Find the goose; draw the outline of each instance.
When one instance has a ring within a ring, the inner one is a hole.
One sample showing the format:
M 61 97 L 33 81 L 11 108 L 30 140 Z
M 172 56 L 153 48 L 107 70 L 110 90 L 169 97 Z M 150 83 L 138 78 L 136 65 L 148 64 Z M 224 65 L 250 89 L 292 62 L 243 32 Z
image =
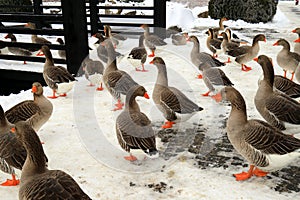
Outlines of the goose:
M 32 52 L 26 49 L 18 47 L 10 47 L 9 45 L 8 50 L 9 52 L 16 55 L 27 56 L 31 56 L 32 54 Z M 9 39 L 7 38 L 11 39 L 11 42 L 17 42 L 17 40 L 14 34 L 10 33 L 6 35 L 5 38 L 5 39 Z M 24 64 L 26 64 L 26 61 L 24 61 Z
M 211 28 L 207 31 L 208 35 L 206 42 L 206 45 L 209 50 L 213 53 L 213 55 L 215 58 L 219 56 L 217 55 L 221 53 L 221 46 L 222 40 L 220 40 L 216 37 L 214 35 L 213 29 Z
M 112 30 L 110 26 L 108 25 L 104 25 L 104 33 L 106 38 L 110 38 L 113 43 L 115 46 L 116 47 L 119 43 L 119 41 L 123 41 L 127 39 L 125 36 L 119 34 L 113 33 L 112 34 Z
M 66 51 L 64 50 L 58 50 L 58 54 L 61 58 L 66 59 Z M 64 40 L 63 42 L 62 38 L 57 38 L 56 41 L 57 42 L 61 45 L 64 45 Z
M 89 87 L 90 86 L 94 86 L 95 85 L 97 86 L 96 90 L 101 91 L 103 90 L 102 83 L 102 77 L 104 69 L 104 66 L 101 61 L 94 60 L 90 59 L 92 58 L 86 57 L 83 62 L 82 64 L 85 77 L 90 83 Z
M 145 42 L 146 46 L 150 49 L 152 53 L 147 57 L 154 57 L 155 55 L 156 46 L 165 46 L 167 43 L 162 39 L 156 35 L 154 34 L 150 34 L 149 31 L 149 25 L 145 24 L 144 24 L 141 26 L 144 30 L 144 34 Z
M 224 26 L 223 22 L 226 21 L 227 21 L 229 20 L 225 17 L 223 17 L 219 19 L 219 27 L 211 28 L 215 37 L 217 37 L 219 35 L 219 31 L 222 31 L 226 28 L 228 27 Z
M 136 71 L 147 72 L 144 67 L 144 63 L 146 62 L 147 56 L 147 52 L 144 45 L 144 35 L 140 35 L 139 38 L 139 43 L 138 47 L 134 47 L 130 52 L 128 56 L 128 58 L 133 64 L 136 61 L 138 61 L 139 66 L 141 63 L 142 68 L 141 70 L 137 67 L 135 67 Z
M 107 65 L 103 73 L 103 81 L 106 87 L 110 93 L 117 102 L 116 106 L 113 110 L 113 111 L 120 110 L 123 108 L 123 104 L 121 103 L 121 99 L 120 94 L 126 95 L 129 89 L 134 86 L 139 84 L 132 79 L 132 78 L 129 74 L 124 71 L 118 69 L 116 59 L 116 55 L 115 50 L 111 41 L 111 40 L 106 39 L 105 42 L 104 41 L 108 54 L 108 58 Z
M 284 123 L 296 124 L 300 125 L 300 103 L 299 103 L 288 96 L 282 93 L 274 92 L 273 88 L 274 80 L 274 71 L 273 66 L 271 61 L 268 57 L 264 55 L 260 55 L 257 60 L 263 70 L 263 80 L 260 81 L 260 84 L 255 96 L 254 102 L 257 110 L 264 119 L 272 125 L 277 128 L 281 130 L 286 130 Z
M 204 108 L 200 107 L 183 94 L 181 91 L 174 87 L 170 87 L 168 84 L 168 81 L 166 65 L 164 61 L 161 57 L 156 57 L 150 62 L 157 67 L 158 72 L 156 82 L 153 91 L 153 100 L 157 107 L 163 114 L 167 121 L 161 128 L 172 128 L 173 122 L 185 121 L 192 117 L 195 114 Z
M 171 35 L 172 43 L 173 44 L 177 46 L 184 45 L 186 45 L 189 37 L 187 32 L 183 32 L 185 33 L 181 33 L 173 34 Z
M 42 37 L 38 37 L 36 34 L 32 34 L 31 39 L 33 44 L 34 43 L 43 44 L 48 45 L 52 43 L 48 40 Z M 28 23 L 24 26 L 34 30 L 35 28 L 36 30 L 36 25 L 33 23 L 30 22 Z
M 43 95 L 43 89 L 42 85 L 38 82 L 34 82 L 32 85 L 33 100 L 26 100 L 19 103 L 9 109 L 5 112 L 6 117 L 10 123 L 14 124 L 19 121 L 28 121 L 31 126 L 37 131 L 48 121 L 52 114 L 53 110 L 53 106 L 51 102 Z
M 231 29 L 227 27 L 225 30 L 226 35 L 227 33 L 228 41 L 236 44 L 239 46 L 242 44 L 246 44 L 249 43 L 249 42 L 243 39 L 241 39 L 236 35 L 233 33 L 232 33 Z
M 291 79 L 292 81 L 297 67 L 300 63 L 300 55 L 294 52 L 291 52 L 290 49 L 290 45 L 288 41 L 282 38 L 281 38 L 274 43 L 273 46 L 282 46 L 283 48 L 279 52 L 276 57 L 278 65 L 283 69 L 284 73 L 284 77 L 286 77 L 288 71 L 292 74 Z
M 190 53 L 190 57 L 193 64 L 201 71 L 203 71 L 203 66 L 207 64 L 205 63 L 209 63 L 211 66 L 212 67 L 220 67 L 225 65 L 225 63 L 221 62 L 209 54 L 205 52 L 200 52 L 200 43 L 197 37 L 193 35 L 191 37 L 190 35 L 189 41 L 193 42 L 193 47 Z M 198 76 L 201 80 L 202 76 L 200 73 Z
M 236 48 L 229 51 L 228 50 L 228 55 L 235 57 L 235 61 L 240 64 L 241 64 L 242 68 L 242 71 L 250 71 L 252 68 L 245 65 L 245 63 L 249 62 L 253 59 L 258 55 L 260 49 L 259 45 L 259 41 L 263 41 L 266 42 L 266 38 L 265 35 L 261 34 L 257 34 L 253 39 L 252 44 L 252 46 L 245 46 L 247 45 L 240 46 Z
M 14 186 L 18 185 L 20 181 L 16 178 L 15 169 L 17 169 L 21 170 L 26 158 L 26 151 L 22 144 L 17 140 L 15 136 L 11 131 L 12 128 L 14 128 L 14 125 L 8 121 L 6 117 L 3 109 L 1 105 L 0 106 L 0 150 L 1 148 L 0 155 L 0 169 L 4 172 L 12 175 L 12 179 L 8 179 L 4 182 L 0 184 L 3 186 Z
M 266 176 L 268 172 L 279 170 L 287 166 L 296 159 L 300 158 L 300 140 L 294 137 L 285 134 L 276 128 L 264 121 L 256 119 L 248 119 L 247 117 L 246 104 L 244 99 L 240 93 L 234 88 L 230 86 L 227 86 L 221 90 L 221 94 L 222 100 L 228 100 L 231 104 L 231 111 L 228 118 L 226 128 L 228 137 L 231 143 L 238 153 L 239 152 L 250 164 L 250 168 L 248 172 L 245 172 L 234 174 L 237 181 L 247 180 L 254 175 L 260 177 Z
M 75 82 L 75 78 L 69 73 L 67 69 L 61 66 L 54 65 L 54 63 L 52 55 L 50 50 L 48 46 L 44 45 L 43 45 L 40 51 L 45 55 L 46 59 L 44 66 L 43 72 L 43 76 L 45 81 L 49 87 L 53 90 L 53 95 L 48 97 L 49 98 L 56 98 L 58 97 L 54 94 L 57 93 L 61 96 L 66 96 L 66 93 L 70 91 L 72 89 Z
M 229 41 L 229 40 L 228 36 L 226 32 L 222 32 L 221 35 L 223 38 L 221 45 L 221 49 L 224 54 L 228 54 L 227 52 L 236 48 L 240 46 L 236 43 Z M 231 62 L 230 57 L 228 57 L 227 63 L 230 63 Z
M 119 143 L 122 148 L 130 154 L 130 156 L 125 156 L 125 160 L 134 161 L 138 159 L 130 153 L 130 149 L 140 149 L 144 151 L 149 158 L 156 158 L 159 154 L 156 148 L 156 144 L 155 135 L 154 131 L 151 125 L 151 121 L 149 119 L 144 113 L 140 111 L 140 108 L 136 100 L 136 96 L 146 97 L 144 98 L 149 99 L 146 89 L 142 86 L 136 85 L 131 88 L 126 95 L 125 108 L 118 116 L 116 120 L 116 128 L 117 138 Z
M 80 187 L 76 181 L 68 174 L 61 170 L 49 170 L 46 166 L 46 161 L 43 148 L 39 138 L 37 134 L 27 122 L 21 121 L 15 124 L 15 134 L 17 138 L 23 145 L 26 150 L 27 155 L 26 160 L 23 166 L 21 175 L 19 193 L 19 199 L 79 199 L 86 200 L 91 199 Z
M 298 34 L 298 38 L 295 40 L 293 41 L 295 42 L 294 47 L 294 52 L 300 55 L 300 28 L 297 28 L 292 31 L 292 32 Z

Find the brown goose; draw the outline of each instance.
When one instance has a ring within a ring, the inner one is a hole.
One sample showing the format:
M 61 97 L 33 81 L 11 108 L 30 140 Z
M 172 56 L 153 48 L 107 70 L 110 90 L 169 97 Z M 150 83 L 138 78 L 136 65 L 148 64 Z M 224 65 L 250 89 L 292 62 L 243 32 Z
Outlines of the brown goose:
M 140 71 L 145 72 L 149 70 L 145 70 L 144 65 L 145 61 L 146 63 L 147 56 L 147 52 L 144 45 L 144 35 L 140 35 L 139 38 L 139 43 L 138 47 L 134 47 L 129 54 L 128 58 L 132 61 L 133 60 L 138 60 L 139 62 L 139 66 L 141 63 L 142 69 L 141 71 L 139 68 L 135 67 L 136 71 Z
M 243 39 L 241 39 L 233 33 L 233 35 L 231 29 L 227 27 L 225 30 L 226 33 L 228 37 L 228 41 L 236 44 L 239 46 L 242 44 L 246 44 L 249 43 L 249 42 Z
M 35 131 L 34 131 L 30 125 L 23 121 L 21 121 L 16 123 L 16 131 L 15 133 L 18 139 L 22 143 L 26 150 L 27 154 L 26 160 L 24 165 L 22 169 L 21 180 L 19 192 L 19 199 L 37 199 L 35 200 L 44 199 L 91 199 L 80 187 L 72 177 L 68 174 L 63 171 L 59 170 L 51 170 L 47 169 L 46 165 L 46 161 L 43 148 L 39 138 Z
M 145 24 L 141 26 L 145 31 L 144 32 L 145 43 L 147 47 L 151 50 L 152 54 L 148 55 L 148 57 L 154 57 L 155 55 L 156 46 L 163 46 L 167 44 L 167 43 L 162 40 L 164 39 L 162 39 L 156 35 L 152 34 L 149 33 L 149 26 L 146 24 Z
M 284 93 L 292 98 L 296 98 L 300 97 L 300 85 L 284 77 L 279 75 L 275 75 L 274 80 L 274 87 L 278 90 Z
M 225 17 L 221 17 L 223 18 L 220 18 L 219 23 L 219 27 L 212 28 L 212 30 L 214 34 L 215 38 L 216 37 L 219 35 L 219 31 L 223 31 L 225 28 L 224 24 L 223 23 L 223 22 L 229 20 Z
M 164 60 L 160 57 L 156 57 L 150 62 L 157 67 L 158 71 L 157 79 L 155 85 L 152 96 L 154 102 L 158 108 L 163 114 L 167 121 L 161 128 L 172 128 L 172 123 L 179 121 L 185 121 L 187 120 L 199 111 L 204 110 L 185 96 L 181 91 L 174 87 L 170 87 L 168 84 L 167 69 Z
M 203 67 L 208 63 L 211 67 L 220 67 L 225 65 L 225 63 L 219 61 L 212 56 L 205 52 L 200 52 L 200 44 L 198 38 L 195 36 L 190 36 L 189 41 L 193 42 L 193 47 L 191 51 L 190 56 L 192 63 L 201 71 L 203 71 Z M 202 74 L 198 75 L 198 78 L 202 78 Z
M 110 93 L 117 101 L 116 108 L 113 109 L 114 111 L 119 110 L 121 110 L 123 105 L 121 102 L 120 94 L 126 95 L 129 89 L 134 86 L 138 85 L 132 78 L 129 74 L 124 71 L 120 70 L 117 68 L 116 55 L 112 42 L 108 39 L 104 41 L 108 54 L 108 58 L 107 65 L 104 71 L 103 76 L 103 81 L 106 87 Z
M 299 54 L 300 56 L 300 28 L 297 28 L 295 29 L 291 32 L 299 34 L 298 35 L 298 39 L 295 40 L 294 43 L 295 41 L 294 48 L 294 52 Z
M 27 56 L 31 56 L 32 54 L 32 52 L 26 49 L 18 47 L 10 47 L 9 45 L 8 50 L 9 52 L 16 55 Z M 14 34 L 10 33 L 6 35 L 5 38 L 5 39 L 9 39 L 7 38 L 11 39 L 11 42 L 17 42 L 17 40 Z M 26 64 L 26 61 L 24 61 L 24 64 Z
M 112 33 L 112 30 L 110 26 L 108 25 L 104 25 L 104 33 L 106 38 L 110 38 L 115 46 L 116 47 L 119 43 L 119 41 L 123 41 L 127 39 L 126 37 L 120 34 L 114 33 Z
M 263 118 L 275 127 L 280 129 L 285 130 L 284 122 L 295 124 L 300 124 L 300 103 L 299 103 L 288 96 L 282 93 L 274 92 L 273 88 L 274 80 L 274 71 L 273 66 L 271 61 L 268 57 L 264 55 L 260 55 L 257 60 L 257 61 L 261 66 L 263 70 L 263 79 L 260 84 L 255 96 L 255 104 L 256 108 Z
M 208 33 L 208 36 L 206 41 L 206 45 L 208 49 L 212 52 L 214 57 L 217 57 L 218 55 L 221 51 L 221 46 L 222 40 L 220 40 L 216 37 L 214 35 L 213 29 L 210 28 L 207 33 Z
M 133 161 L 138 159 L 130 153 L 131 148 L 132 149 L 140 149 L 144 151 L 146 155 L 153 158 L 158 156 L 158 152 L 156 148 L 155 135 L 154 131 L 151 125 L 151 121 L 149 119 L 145 114 L 141 112 L 138 104 L 135 100 L 137 96 L 142 96 L 148 99 L 150 99 L 144 87 L 138 85 L 131 87 L 126 96 L 125 110 L 120 113 L 116 120 L 116 130 L 118 141 L 120 145 L 125 151 L 129 152 L 130 156 L 125 157 L 126 160 Z
M 277 54 L 277 62 L 279 66 L 283 69 L 284 73 L 284 77 L 286 77 L 286 74 L 288 70 L 292 75 L 291 80 L 293 80 L 294 74 L 296 69 L 300 62 L 300 55 L 296 53 L 290 51 L 290 45 L 288 41 L 284 39 L 281 38 L 272 45 L 275 46 L 281 46 L 283 47 L 281 51 Z
M 43 95 L 43 88 L 41 84 L 37 82 L 36 82 L 32 84 L 32 86 L 33 100 L 26 100 L 19 103 L 14 106 L 5 112 L 6 117 L 10 123 L 14 124 L 19 121 L 28 121 L 31 126 L 37 131 L 46 123 L 51 116 L 53 110 L 53 106 L 51 102 Z
M 4 111 L 1 105 L 0 106 L 0 169 L 4 172 L 12 175 L 12 179 L 11 180 L 7 179 L 8 180 L 0 185 L 5 186 L 13 186 L 18 185 L 20 181 L 16 179 L 15 171 L 14 168 L 21 170 L 26 158 L 26 151 L 22 144 L 17 140 L 15 136 L 11 131 L 12 128 L 14 128 L 14 125 L 9 122 L 5 116 Z
M 221 45 L 221 50 L 222 50 L 224 54 L 228 54 L 227 52 L 236 48 L 240 46 L 236 43 L 229 41 L 229 39 L 227 33 L 223 32 L 222 31 L 221 35 L 223 38 Z M 227 63 L 228 63 L 232 62 L 230 61 L 230 57 L 228 57 Z
M 248 120 L 247 117 L 246 105 L 244 99 L 240 93 L 232 87 L 228 86 L 221 90 L 222 99 L 230 101 L 232 109 L 228 118 L 226 127 L 229 140 L 233 146 L 250 164 L 250 168 L 248 172 L 239 173 L 234 175 L 238 181 L 245 180 L 249 178 L 253 175 L 260 177 L 265 176 L 268 172 L 275 171 L 287 166 L 287 165 L 300 157 L 300 140 L 294 137 L 285 134 L 262 120 L 252 119 Z
M 238 47 L 232 50 L 228 51 L 228 55 L 235 57 L 236 57 L 235 60 L 237 63 L 241 64 L 242 68 L 242 71 L 248 71 L 252 69 L 252 68 L 245 65 L 245 63 L 246 63 L 253 60 L 258 54 L 260 49 L 259 45 L 259 41 L 265 41 L 266 43 L 266 37 L 262 34 L 257 34 L 253 39 L 252 46 L 246 46 L 246 45 Z
M 97 87 L 97 89 L 95 90 L 101 91 L 103 90 L 102 83 L 102 77 L 104 69 L 102 62 L 93 60 L 91 58 L 87 57 L 86 57 L 83 62 L 82 64 L 84 73 L 85 73 L 85 77 L 88 81 L 89 79 L 90 85 L 88 86 L 92 86 L 96 85 Z
M 43 45 L 40 51 L 45 55 L 46 59 L 44 66 L 43 72 L 43 76 L 45 81 L 49 87 L 53 90 L 53 95 L 48 97 L 51 98 L 56 98 L 58 97 L 54 94 L 57 93 L 61 96 L 66 96 L 66 93 L 70 91 L 72 89 L 75 79 L 67 70 L 67 69 L 61 66 L 58 66 L 54 65 L 54 63 L 52 55 L 50 50 L 48 46 L 44 45 Z
M 58 50 L 58 54 L 61 58 L 66 59 L 66 51 L 64 50 Z M 57 38 L 56 43 L 57 41 L 60 45 L 64 45 L 64 40 L 63 42 L 62 38 Z
M 31 38 L 32 42 L 32 43 L 45 44 L 51 44 L 51 42 L 46 39 L 42 37 L 38 37 L 36 34 L 32 34 Z M 36 25 L 33 23 L 30 22 L 26 24 L 25 27 L 27 27 L 31 29 L 36 29 Z

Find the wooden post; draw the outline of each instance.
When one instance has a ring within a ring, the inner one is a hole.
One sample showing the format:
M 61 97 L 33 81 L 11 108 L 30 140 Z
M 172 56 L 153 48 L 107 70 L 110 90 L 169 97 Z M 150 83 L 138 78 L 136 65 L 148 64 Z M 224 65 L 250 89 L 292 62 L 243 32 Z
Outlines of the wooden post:
M 33 0 L 33 13 L 36 14 L 42 14 L 43 9 L 41 8 L 42 0 Z M 42 27 L 42 22 L 40 21 L 36 21 L 34 22 L 35 24 L 37 29 L 41 29 Z
M 100 25 L 101 24 L 99 16 L 99 10 L 97 6 L 97 5 L 99 1 L 100 0 L 90 0 L 89 4 L 90 14 L 90 19 L 91 31 L 91 35 L 95 34 L 95 33 L 99 32 L 99 28 L 101 28 Z M 103 27 L 102 28 L 103 30 Z
M 159 35 L 161 38 L 165 38 L 166 36 L 166 29 L 166 0 L 154 0 L 154 30 L 155 34 Z
M 89 51 L 88 44 L 87 32 L 86 11 L 85 1 L 64 0 L 61 1 L 62 7 L 62 12 L 64 21 L 63 24 L 65 32 L 65 40 L 67 68 L 70 73 L 75 74 L 81 75 L 83 73 L 82 70 L 78 71 L 84 58 L 88 55 Z

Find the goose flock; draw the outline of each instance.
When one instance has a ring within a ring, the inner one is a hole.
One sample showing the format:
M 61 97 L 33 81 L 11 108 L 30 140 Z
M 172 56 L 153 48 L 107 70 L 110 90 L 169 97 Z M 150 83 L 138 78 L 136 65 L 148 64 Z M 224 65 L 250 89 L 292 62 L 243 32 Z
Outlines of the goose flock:
M 201 118 L 201 113 L 208 108 L 204 105 L 199 105 L 173 83 L 169 84 L 168 77 L 169 61 L 160 55 L 163 50 L 155 51 L 161 47 L 168 45 L 191 46 L 189 58 L 190 64 L 203 74 L 196 76 L 203 81 L 209 91 L 196 98 L 205 98 L 209 101 L 211 97 L 217 104 L 222 101 L 230 101 L 231 108 L 226 125 L 227 136 L 233 147 L 250 165 L 250 171 L 234 174 L 237 181 L 247 180 L 253 176 L 261 177 L 265 176 L 270 172 L 280 170 L 300 158 L 300 140 L 292 135 L 288 134 L 289 128 L 286 124 L 300 125 L 300 103 L 298 99 L 300 95 L 300 68 L 299 39 L 295 40 L 296 46 L 293 52 L 288 41 L 281 38 L 272 45 L 284 47 L 278 52 L 276 59 L 278 64 L 284 71 L 284 75 L 275 75 L 272 58 L 260 50 L 259 42 L 267 42 L 265 34 L 260 33 L 254 36 L 250 45 L 245 41 L 232 37 L 232 29 L 223 26 L 223 22 L 228 19 L 221 18 L 220 27 L 207 29 L 208 37 L 206 41 L 208 52 L 204 52 L 200 48 L 199 37 L 190 33 L 180 32 L 171 36 L 172 40 L 170 44 L 158 36 L 149 32 L 149 26 L 145 24 L 141 26 L 145 31 L 136 41 L 136 47 L 132 49 L 128 55 L 127 60 L 136 60 L 140 68 L 136 66 L 134 72 L 146 75 L 145 64 L 149 61 L 148 67 L 155 66 L 157 70 L 156 80 L 153 84 L 153 91 L 148 91 L 146 85 L 135 80 L 130 73 L 122 69 L 122 60 L 118 61 L 122 54 L 117 51 L 121 42 L 125 43 L 127 38 L 113 32 L 110 26 L 106 25 L 104 31 L 105 35 L 98 33 L 93 36 L 99 39 L 96 43 L 98 59 L 94 60 L 88 56 L 82 63 L 83 74 L 91 86 L 96 85 L 98 91 L 107 90 L 116 103 L 111 111 L 118 113 L 115 122 L 115 136 L 121 148 L 130 155 L 123 157 L 131 163 L 137 160 L 132 150 L 141 149 L 148 158 L 154 159 L 160 156 L 155 131 L 150 116 L 144 113 L 141 103 L 144 99 L 150 99 L 149 93 L 151 93 L 153 102 L 166 121 L 160 129 L 171 129 L 197 115 Z M 19 103 L 6 111 L 0 105 L 0 167 L 2 171 L 11 175 L 12 179 L 2 183 L 3 187 L 19 185 L 19 199 L 91 199 L 71 176 L 62 170 L 48 170 L 48 159 L 52 155 L 46 155 L 38 135 L 39 130 L 49 119 L 54 111 L 52 103 L 57 98 L 66 97 L 76 83 L 76 78 L 63 67 L 55 64 L 46 39 L 33 35 L 32 42 L 43 44 L 38 54 L 45 56 L 43 75 L 45 82 L 54 94 L 48 97 L 44 97 L 42 85 L 35 81 L 32 85 L 33 100 L 27 100 Z M 246 66 L 248 62 L 255 60 L 262 69 L 263 78 L 258 81 L 258 88 L 254 99 L 256 111 L 261 115 L 261 119 L 253 119 L 247 115 L 247 105 L 243 95 L 233 86 L 240 85 L 238 81 L 231 82 L 230 74 L 226 74 L 223 69 L 232 62 L 230 58 L 234 58 L 235 63 L 242 66 L 240 73 L 251 73 L 252 67 Z M 9 49 L 14 54 L 31 51 L 24 49 Z M 15 169 L 22 170 L 20 180 L 16 177 Z M 10 38 L 12 42 L 17 42 L 13 34 L 8 34 L 6 38 Z M 300 36 L 300 27 L 290 31 Z M 227 61 L 221 61 L 222 56 L 228 57 Z M 28 23 L 29 28 L 35 28 L 34 24 Z M 287 72 L 291 73 L 291 78 L 287 79 Z M 65 56 L 64 52 L 58 52 L 61 57 Z M 63 44 L 62 38 L 56 41 Z M 110 109 L 108 106 L 101 109 Z

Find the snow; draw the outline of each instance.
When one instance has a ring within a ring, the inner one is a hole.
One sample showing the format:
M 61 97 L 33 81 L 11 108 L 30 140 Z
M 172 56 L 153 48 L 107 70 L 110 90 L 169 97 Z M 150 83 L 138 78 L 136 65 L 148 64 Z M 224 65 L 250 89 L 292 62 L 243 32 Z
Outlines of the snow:
M 115 131 L 115 119 L 121 111 L 111 112 L 114 102 L 106 89 L 100 92 L 94 87 L 87 87 L 88 81 L 83 77 L 79 77 L 73 89 L 66 98 L 50 99 L 55 109 L 50 119 L 38 132 L 41 140 L 45 142 L 43 146 L 49 159 L 49 169 L 62 169 L 73 176 L 87 194 L 93 199 L 192 199 L 295 199 L 300 193 L 280 193 L 272 189 L 280 179 L 271 179 L 253 177 L 245 182 L 236 182 L 231 174 L 248 169 L 234 166 L 230 166 L 226 169 L 220 168 L 213 168 L 199 169 L 195 163 L 195 155 L 186 151 L 167 160 L 162 157 L 155 159 L 144 159 L 144 154 L 139 151 L 132 152 L 140 159 L 135 163 L 130 163 L 122 158 L 128 154 L 122 150 L 117 141 Z M 219 139 L 226 131 L 222 126 L 223 120 L 231 108 L 225 104 L 219 104 L 210 98 L 201 96 L 207 89 L 202 80 L 196 79 L 198 70 L 190 63 L 189 55 L 193 44 L 189 43 L 185 46 L 173 46 L 170 39 L 166 39 L 168 45 L 157 50 L 156 54 L 164 59 L 168 68 L 169 85 L 177 87 L 204 109 L 186 122 L 175 125 L 174 129 L 181 131 L 194 128 L 194 124 L 203 123 L 206 137 Z M 291 42 L 296 38 L 296 34 L 290 32 L 298 26 L 291 16 L 280 10 L 294 6 L 293 2 L 279 2 L 280 6 L 273 21 L 265 24 L 251 24 L 241 21 L 227 21 L 223 23 L 233 28 L 240 37 L 252 42 L 252 37 L 259 32 L 267 33 L 267 43 L 260 43 L 261 48 L 260 53 L 265 54 L 273 58 L 275 73 L 282 74 L 282 70 L 276 65 L 276 55 L 280 48 L 271 46 L 280 37 L 284 37 Z M 234 63 L 228 64 L 222 68 L 244 97 L 247 103 L 248 117 L 262 119 L 254 106 L 254 96 L 257 89 L 257 82 L 262 73 L 260 66 L 253 61 L 248 64 L 254 69 L 249 72 L 242 72 L 239 66 Z M 177 21 L 180 26 L 185 25 L 190 35 L 194 34 L 198 36 L 202 51 L 209 52 L 205 44 L 206 38 L 205 31 L 206 27 L 218 26 L 218 20 L 195 18 L 197 9 L 202 11 L 206 8 L 194 8 L 195 10 L 190 10 L 183 5 L 168 2 L 168 8 L 175 8 L 176 12 L 168 9 L 167 21 L 171 24 Z M 130 62 L 126 58 L 130 50 L 139 43 L 137 39 L 129 38 L 116 50 L 126 55 L 119 62 L 118 67 L 127 72 L 139 83 L 145 87 L 151 97 L 157 73 L 156 68 L 148 63 L 145 67 L 150 71 L 145 73 L 135 71 Z M 159 131 L 164 119 L 153 103 L 151 99 L 137 98 L 142 111 L 153 121 L 155 131 Z M 5 111 L 20 101 L 33 98 L 30 89 L 19 93 L 0 97 L 1 104 Z M 42 72 L 43 63 L 29 63 L 25 66 L 22 62 L 1 60 L 0 67 Z M 18 186 L 15 187 L 0 187 L 1 199 L 10 200 L 18 199 Z M 160 184 L 160 182 L 167 183 L 166 190 L 160 193 L 149 188 L 149 184 Z M 297 134 L 294 137 L 299 137 L 300 126 L 290 126 L 286 132 Z M 157 145 L 162 154 L 169 148 L 157 138 Z M 19 41 L 31 40 L 28 36 L 16 35 Z M 11 176 L 0 172 L 0 180 L 3 181 Z M 48 87 L 44 87 L 44 95 L 51 95 L 52 91 Z M 92 59 L 97 59 L 95 49 L 90 54 Z M 203 157 L 209 153 L 210 148 L 202 151 Z M 189 13 L 189 18 L 178 17 Z M 46 37 L 55 43 L 55 37 Z M 226 60 L 226 56 L 220 56 L 220 60 Z M 299 161 L 295 161 L 294 166 L 299 166 Z M 269 34 L 271 30 L 276 30 L 273 35 Z M 53 51 L 54 57 L 57 57 L 57 52 Z M 19 177 L 22 172 L 16 171 Z M 243 27 L 245 31 L 238 31 Z M 187 135 L 187 140 L 192 135 Z M 146 63 L 150 62 L 149 57 Z M 175 13 L 178 18 L 174 17 Z

